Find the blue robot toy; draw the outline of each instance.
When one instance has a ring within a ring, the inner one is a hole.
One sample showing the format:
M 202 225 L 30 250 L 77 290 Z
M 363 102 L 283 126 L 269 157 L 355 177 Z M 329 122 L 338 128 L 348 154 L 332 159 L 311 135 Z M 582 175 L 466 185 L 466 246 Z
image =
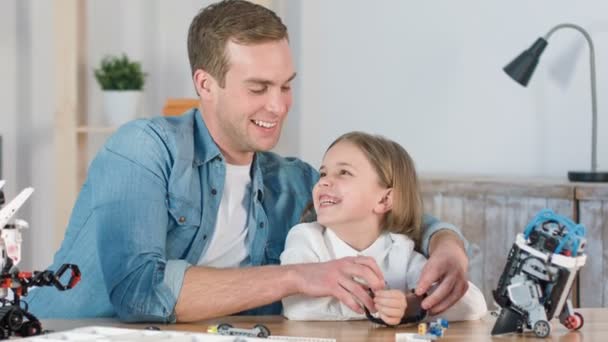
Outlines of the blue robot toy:
M 586 256 L 583 252 L 586 243 L 584 226 L 576 223 L 566 217 L 555 214 L 552 210 L 544 209 L 539 212 L 526 227 L 524 233 L 518 235 L 508 255 L 506 264 L 497 287 L 493 292 L 494 299 L 501 308 L 491 334 L 494 335 L 515 332 L 521 333 L 526 329 L 531 330 L 539 337 L 547 337 L 551 331 L 550 320 L 558 316 L 563 325 L 572 330 L 579 330 L 583 325 L 582 314 L 574 312 L 569 296 L 574 281 L 581 267 L 585 265 Z

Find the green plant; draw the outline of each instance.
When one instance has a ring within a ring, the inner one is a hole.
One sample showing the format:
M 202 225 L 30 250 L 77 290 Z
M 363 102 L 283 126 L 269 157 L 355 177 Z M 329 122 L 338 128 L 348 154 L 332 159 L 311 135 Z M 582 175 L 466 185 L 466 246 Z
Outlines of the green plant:
M 103 90 L 142 90 L 144 83 L 146 74 L 142 71 L 140 62 L 130 61 L 126 54 L 122 54 L 122 56 L 107 56 L 102 59 L 100 67 L 94 70 L 95 77 Z

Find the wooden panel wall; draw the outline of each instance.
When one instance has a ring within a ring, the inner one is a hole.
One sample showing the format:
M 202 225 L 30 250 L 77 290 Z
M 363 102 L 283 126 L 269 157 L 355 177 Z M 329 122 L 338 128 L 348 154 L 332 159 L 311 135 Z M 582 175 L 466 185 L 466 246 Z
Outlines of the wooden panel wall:
M 580 298 L 582 307 L 604 307 L 608 306 L 608 286 L 607 281 L 608 272 L 608 184 L 585 184 L 576 188 L 576 199 L 578 203 L 580 221 L 584 224 L 587 229 L 587 239 L 588 243 L 586 249 L 588 257 L 586 266 L 580 271 Z
M 496 286 L 505 264 L 507 255 L 515 239 L 516 234 L 522 232 L 529 221 L 537 212 L 544 208 L 550 208 L 560 214 L 576 219 L 575 211 L 574 186 L 570 184 L 559 184 L 543 182 L 529 182 L 500 180 L 469 180 L 442 178 L 423 178 L 421 182 L 425 211 L 460 227 L 470 244 L 471 254 L 469 269 L 471 281 L 481 289 L 491 310 L 494 302 L 491 292 Z

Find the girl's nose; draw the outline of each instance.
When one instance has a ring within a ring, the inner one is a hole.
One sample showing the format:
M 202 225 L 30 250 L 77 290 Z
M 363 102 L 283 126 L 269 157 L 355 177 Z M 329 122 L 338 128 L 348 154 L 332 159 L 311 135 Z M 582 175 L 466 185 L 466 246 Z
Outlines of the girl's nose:
M 325 176 L 319 179 L 319 185 L 325 187 L 331 186 L 332 183 L 329 176 Z

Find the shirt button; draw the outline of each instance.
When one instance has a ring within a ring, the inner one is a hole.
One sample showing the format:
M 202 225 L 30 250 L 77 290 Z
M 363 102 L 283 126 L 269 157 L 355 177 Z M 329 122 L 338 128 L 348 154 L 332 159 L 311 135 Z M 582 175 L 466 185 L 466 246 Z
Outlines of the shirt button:
M 203 240 L 206 240 L 207 239 L 207 235 L 204 235 L 203 238 Z
M 259 224 L 259 228 L 261 229 L 264 228 L 264 222 L 260 222 Z
M 217 191 L 214 187 L 211 191 L 212 196 L 213 195 L 216 195 L 217 193 Z
M 218 162 L 221 162 L 222 161 L 222 157 L 218 156 L 214 159 Z
M 179 223 L 184 223 L 186 220 L 187 219 L 183 216 L 180 216 L 178 219 Z

